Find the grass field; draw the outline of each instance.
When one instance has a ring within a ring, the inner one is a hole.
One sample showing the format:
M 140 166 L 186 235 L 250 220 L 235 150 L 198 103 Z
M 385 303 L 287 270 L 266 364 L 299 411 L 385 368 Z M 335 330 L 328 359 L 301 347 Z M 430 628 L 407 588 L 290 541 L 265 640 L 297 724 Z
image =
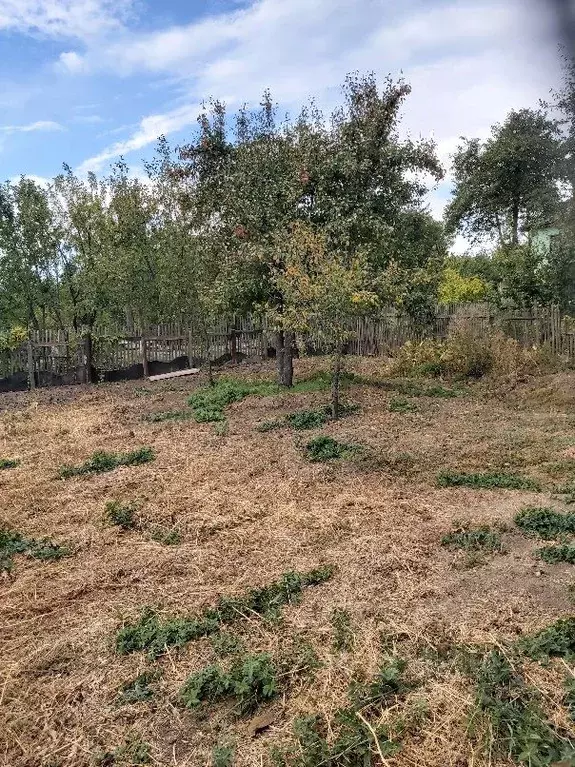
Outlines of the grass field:
M 573 764 L 575 718 L 575 627 L 564 623 L 548 664 L 518 641 L 575 614 L 575 566 L 563 560 L 551 565 L 535 555 L 542 541 L 516 527 L 514 517 L 525 507 L 550 507 L 568 513 L 575 496 L 575 373 L 560 373 L 504 386 L 471 383 L 452 397 L 422 395 L 410 385 L 386 378 L 378 360 L 354 360 L 357 379 L 346 388 L 345 400 L 359 407 L 337 422 L 319 420 L 311 430 L 292 429 L 284 416 L 299 410 L 321 412 L 329 393 L 314 385 L 289 393 L 247 397 L 225 408 L 226 422 L 198 423 L 186 416 L 188 397 L 201 382 L 188 380 L 43 390 L 35 394 L 0 395 L 0 458 L 10 463 L 0 474 L 0 521 L 7 553 L 0 561 L 0 764 L 4 767 L 82 767 L 96 765 L 351 767 L 483 767 L 510 764 Z M 146 607 L 157 612 L 146 631 L 176 616 L 188 621 L 170 624 L 155 652 L 120 652 L 117 637 L 123 625 L 130 632 Z M 347 446 L 336 460 L 308 460 L 305 445 L 320 435 Z M 226 374 L 253 379 L 274 375 L 265 363 L 228 370 Z M 318 582 L 280 581 L 284 572 L 306 573 L 324 567 Z M 295 378 L 304 380 L 326 362 L 299 360 Z M 495 657 L 509 669 L 487 688 Z M 518 744 L 505 735 L 505 721 L 515 722 Z M 512 489 L 518 476 L 530 481 L 524 489 Z M 60 472 L 63 466 L 83 467 L 82 473 Z M 257 429 L 269 421 L 282 428 Z

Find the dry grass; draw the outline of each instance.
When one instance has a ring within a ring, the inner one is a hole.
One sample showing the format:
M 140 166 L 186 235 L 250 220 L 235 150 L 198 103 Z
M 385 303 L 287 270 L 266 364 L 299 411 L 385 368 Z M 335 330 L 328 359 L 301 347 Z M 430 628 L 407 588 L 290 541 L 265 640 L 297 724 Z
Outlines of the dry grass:
M 421 647 L 440 648 L 451 643 L 500 642 L 541 627 L 571 611 L 567 585 L 573 578 L 569 565 L 544 566 L 532 557 L 537 543 L 510 532 L 503 536 L 509 553 L 470 570 L 459 568 L 453 554 L 440 547 L 440 538 L 461 518 L 475 524 L 507 522 L 526 504 L 550 505 L 549 493 L 435 487 L 436 471 L 448 468 L 464 471 L 517 470 L 553 488 L 547 464 L 562 459 L 572 437 L 575 411 L 564 395 L 553 400 L 553 376 L 543 381 L 521 385 L 505 397 L 474 388 L 470 396 L 453 399 L 418 399 L 419 411 L 408 418 L 387 408 L 394 393 L 366 386 L 354 386 L 350 399 L 362 406 L 358 415 L 324 426 L 321 433 L 370 447 L 370 460 L 323 465 L 306 463 L 293 431 L 258 433 L 254 425 L 297 409 L 321 406 L 327 395 L 318 393 L 251 398 L 230 407 L 228 434 L 218 437 L 211 424 L 142 422 L 145 413 L 183 408 L 192 384 L 185 380 L 169 386 L 131 383 L 19 395 L 0 402 L 0 454 L 19 456 L 21 466 L 0 475 L 0 521 L 32 537 L 47 537 L 73 545 L 75 556 L 50 564 L 18 558 L 12 573 L 0 582 L 0 764 L 4 767 L 88 767 L 98 753 L 116 748 L 133 731 L 150 743 L 153 764 L 177 767 L 209 765 L 212 745 L 220 738 L 237 741 L 237 767 L 269 765 L 269 746 L 289 739 L 294 717 L 303 713 L 332 712 L 345 700 L 347 685 L 357 672 L 374 673 L 379 661 L 382 631 L 403 655 L 422 684 L 406 701 L 425 698 L 431 717 L 405 736 L 401 753 L 386 760 L 393 767 L 486 767 L 489 763 L 465 730 L 474 695 L 469 680 L 453 668 L 439 669 L 421 659 Z M 175 696 L 187 676 L 215 658 L 208 639 L 159 659 L 159 695 L 136 705 L 116 706 L 117 690 L 147 667 L 142 655 L 119 657 L 113 650 L 113 636 L 121 622 L 149 604 L 168 614 L 193 613 L 225 596 L 270 582 L 289 569 L 308 570 L 331 562 L 339 569 L 327 584 L 305 590 L 301 604 L 284 609 L 284 621 L 278 628 L 251 618 L 237 628 L 249 650 L 285 653 L 298 635 L 312 642 L 323 664 L 311 683 L 296 678 L 273 706 L 274 721 L 263 734 L 250 738 L 244 721 L 233 720 L 227 705 L 218 705 L 207 719 L 179 708 Z M 79 464 L 96 450 L 127 451 L 145 443 L 156 451 L 155 463 L 64 481 L 55 478 L 60 464 Z M 167 548 L 136 531 L 127 534 L 101 524 L 104 505 L 109 500 L 141 502 L 141 515 L 149 525 L 178 526 L 182 544 Z M 330 618 L 335 606 L 349 611 L 354 632 L 354 652 L 333 652 Z M 529 671 L 544 692 L 551 716 L 558 717 L 561 669 L 535 667 Z M 575 390 L 575 374 L 557 375 L 557 391 Z M 355 360 L 357 372 L 378 374 L 377 361 Z M 296 373 L 301 376 L 322 362 L 299 360 Z M 249 374 L 271 374 L 271 368 L 261 364 Z

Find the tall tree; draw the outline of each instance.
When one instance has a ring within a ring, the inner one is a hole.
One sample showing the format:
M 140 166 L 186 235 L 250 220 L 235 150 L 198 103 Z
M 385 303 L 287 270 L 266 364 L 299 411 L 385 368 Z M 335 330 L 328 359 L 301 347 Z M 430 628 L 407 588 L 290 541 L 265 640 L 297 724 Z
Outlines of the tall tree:
M 424 193 L 423 172 L 440 177 L 441 171 L 431 144 L 423 142 L 400 141 L 397 131 L 400 108 L 410 89 L 405 83 L 387 80 L 381 92 L 374 76 L 349 76 L 344 87 L 345 104 L 328 120 L 314 107 L 304 110 L 295 122 L 279 122 L 270 95 L 265 93 L 260 110 L 254 113 L 243 110 L 237 115 L 235 135 L 227 136 L 225 110 L 222 104 L 212 103 L 211 114 L 201 115 L 199 136 L 181 151 L 181 174 L 190 181 L 190 204 L 198 212 L 198 230 L 209 233 L 218 241 L 222 254 L 222 277 L 230 298 L 230 306 L 239 309 L 273 305 L 275 314 L 280 317 L 285 301 L 276 275 L 286 268 L 285 242 L 294 223 L 305 222 L 324 234 L 326 251 L 353 262 L 360 254 L 374 270 L 383 270 L 396 259 L 401 262 L 404 254 L 400 244 L 403 218 L 409 210 L 415 213 Z M 293 334 L 278 321 L 277 345 L 279 382 L 291 386 Z
M 558 182 L 562 176 L 562 148 L 558 124 L 540 111 L 523 109 L 511 112 L 502 125 L 494 125 L 490 139 L 482 143 L 479 139 L 465 139 L 453 158 L 454 188 L 453 197 L 446 210 L 446 224 L 449 232 L 459 231 L 474 242 L 494 237 L 500 246 L 515 247 L 519 242 L 520 234 L 532 227 L 546 225 L 556 210 L 559 200 Z
M 31 179 L 21 177 L 16 183 L 7 182 L 0 186 L 0 302 L 5 319 L 4 324 L 15 323 L 33 327 L 37 329 L 46 327 L 53 322 L 63 328 L 63 320 L 60 308 L 59 284 L 61 276 L 61 267 L 59 255 L 59 232 L 49 205 L 46 191 Z

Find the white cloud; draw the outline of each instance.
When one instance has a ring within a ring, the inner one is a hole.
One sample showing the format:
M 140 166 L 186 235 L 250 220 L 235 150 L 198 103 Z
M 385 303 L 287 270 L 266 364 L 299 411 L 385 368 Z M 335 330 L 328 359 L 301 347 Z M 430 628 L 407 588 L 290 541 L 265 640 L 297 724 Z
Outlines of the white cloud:
M 147 73 L 175 78 L 184 93 L 183 104 L 143 118 L 131 137 L 106 148 L 82 164 L 82 168 L 97 168 L 116 156 L 144 148 L 162 133 L 176 132 L 196 120 L 197 104 L 211 95 L 226 100 L 232 108 L 244 100 L 254 104 L 268 85 L 278 103 L 294 111 L 313 94 L 329 109 L 337 98 L 336 88 L 350 70 L 398 73 L 403 70 L 414 91 L 407 101 L 403 129 L 412 134 L 436 137 L 440 156 L 446 165 L 461 135 L 486 136 L 492 123 L 501 120 L 512 107 L 535 105 L 548 91 L 555 52 L 544 41 L 545 27 L 522 0 L 510 0 L 505 6 L 495 0 L 453 0 L 432 6 L 412 0 L 402 8 L 387 0 L 258 0 L 249 7 L 196 22 L 150 33 L 121 36 L 103 47 L 89 48 L 84 56 L 66 54 L 70 70 L 89 72 L 102 69 L 125 75 Z
M 166 135 L 179 130 L 194 122 L 200 109 L 200 104 L 182 106 L 165 114 L 151 115 L 142 119 L 137 130 L 126 140 L 117 142 L 96 155 L 82 162 L 77 170 L 80 174 L 99 170 L 108 162 L 120 156 L 142 148 L 154 142 L 161 135 Z
M 58 61 L 60 67 L 72 73 L 81 73 L 85 68 L 85 62 L 84 58 L 74 51 L 68 51 L 60 54 Z
M 59 131 L 64 130 L 63 126 L 56 122 L 48 120 L 41 120 L 35 122 L 23 125 L 14 125 L 0 126 L 0 131 L 6 133 L 26 133 L 40 131 Z
M 132 0 L 2 0 L 0 7 L 0 29 L 12 30 L 26 34 L 39 34 L 52 37 L 88 40 L 103 33 L 121 28 L 122 22 L 128 18 L 132 7 Z
M 72 118 L 74 123 L 87 124 L 100 124 L 105 122 L 104 118 L 96 114 L 91 115 L 77 115 Z

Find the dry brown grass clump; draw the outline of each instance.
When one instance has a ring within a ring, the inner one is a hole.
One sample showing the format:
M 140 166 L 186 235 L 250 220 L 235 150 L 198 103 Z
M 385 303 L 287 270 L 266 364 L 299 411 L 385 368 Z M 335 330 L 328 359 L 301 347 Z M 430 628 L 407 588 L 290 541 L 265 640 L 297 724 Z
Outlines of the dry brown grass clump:
M 321 407 L 327 396 L 324 391 L 248 398 L 229 407 L 227 433 L 218 436 L 212 425 L 187 421 L 145 422 L 144 413 L 184 408 L 193 382 L 168 386 L 138 383 L 71 389 L 59 394 L 20 395 L 0 417 L 1 453 L 19 456 L 21 466 L 0 475 L 0 521 L 32 538 L 48 537 L 71 546 L 75 555 L 52 563 L 18 557 L 11 573 L 0 575 L 0 764 L 4 767 L 89 767 L 101 753 L 116 751 L 117 764 L 126 741 L 148 744 L 151 764 L 180 767 L 210 764 L 213 744 L 234 742 L 237 767 L 271 767 L 270 747 L 293 743 L 292 726 L 297 716 L 320 713 L 331 723 L 336 710 L 346 705 L 349 683 L 372 678 L 385 656 L 405 658 L 412 687 L 375 714 L 372 723 L 397 732 L 403 748 L 384 762 L 393 767 L 486 767 L 510 763 L 485 754 L 479 732 L 472 736 L 466 724 L 474 705 L 474 683 L 457 662 L 457 647 L 506 644 L 573 612 L 567 585 L 574 579 L 571 566 L 541 564 L 532 555 L 538 543 L 513 531 L 513 516 L 524 506 L 557 504 L 550 464 L 561 459 L 572 438 L 572 412 L 546 400 L 529 384 L 506 399 L 494 399 L 470 386 L 469 394 L 451 399 L 419 396 L 417 413 L 389 412 L 393 391 L 362 384 L 347 389 L 347 398 L 361 407 L 358 413 L 315 432 L 369 448 L 371 461 L 308 463 L 294 431 L 256 432 L 255 425 L 295 410 Z M 268 653 L 284 669 L 280 696 L 255 714 L 269 714 L 269 723 L 255 733 L 248 717 L 237 717 L 230 699 L 191 712 L 181 706 L 178 693 L 188 676 L 214 662 L 229 662 L 208 636 L 151 660 L 143 652 L 120 656 L 113 647 L 117 629 L 150 605 L 163 617 L 198 615 L 222 596 L 237 596 L 275 581 L 287 570 L 307 571 L 325 564 L 337 565 L 337 572 L 325 584 L 304 590 L 300 603 L 284 606 L 279 622 L 248 613 L 228 628 L 248 653 Z M 440 545 L 440 538 L 464 518 L 472 525 L 508 523 L 503 537 L 507 553 L 470 568 L 460 567 L 460 557 Z M 448 468 L 461 471 L 516 470 L 543 483 L 543 493 L 436 487 L 436 472 Z M 97 450 L 124 452 L 149 444 L 156 456 L 154 463 L 61 481 L 56 476 L 61 464 L 79 464 Z M 546 670 L 532 663 L 525 673 L 542 694 L 548 716 L 559 728 L 567 725 L 560 702 L 563 666 L 556 661 Z M 124 531 L 102 522 L 106 502 L 137 503 L 143 528 Z M 153 695 L 135 704 L 118 700 L 122 686 L 147 671 L 154 672 Z M 346 611 L 354 641 L 349 649 L 334 649 L 332 616 L 335 608 Z M 310 675 L 292 671 L 300 651 L 311 645 L 320 663 Z M 169 547 L 142 532 L 155 526 L 178 530 L 182 542 Z M 386 368 L 379 360 L 352 360 L 353 369 L 364 376 L 384 377 Z M 322 360 L 299 360 L 298 378 L 327 364 Z M 575 375 L 560 374 L 561 386 L 575 385 Z M 271 366 L 261 365 L 254 372 L 271 377 Z M 234 374 L 253 374 L 247 365 Z

